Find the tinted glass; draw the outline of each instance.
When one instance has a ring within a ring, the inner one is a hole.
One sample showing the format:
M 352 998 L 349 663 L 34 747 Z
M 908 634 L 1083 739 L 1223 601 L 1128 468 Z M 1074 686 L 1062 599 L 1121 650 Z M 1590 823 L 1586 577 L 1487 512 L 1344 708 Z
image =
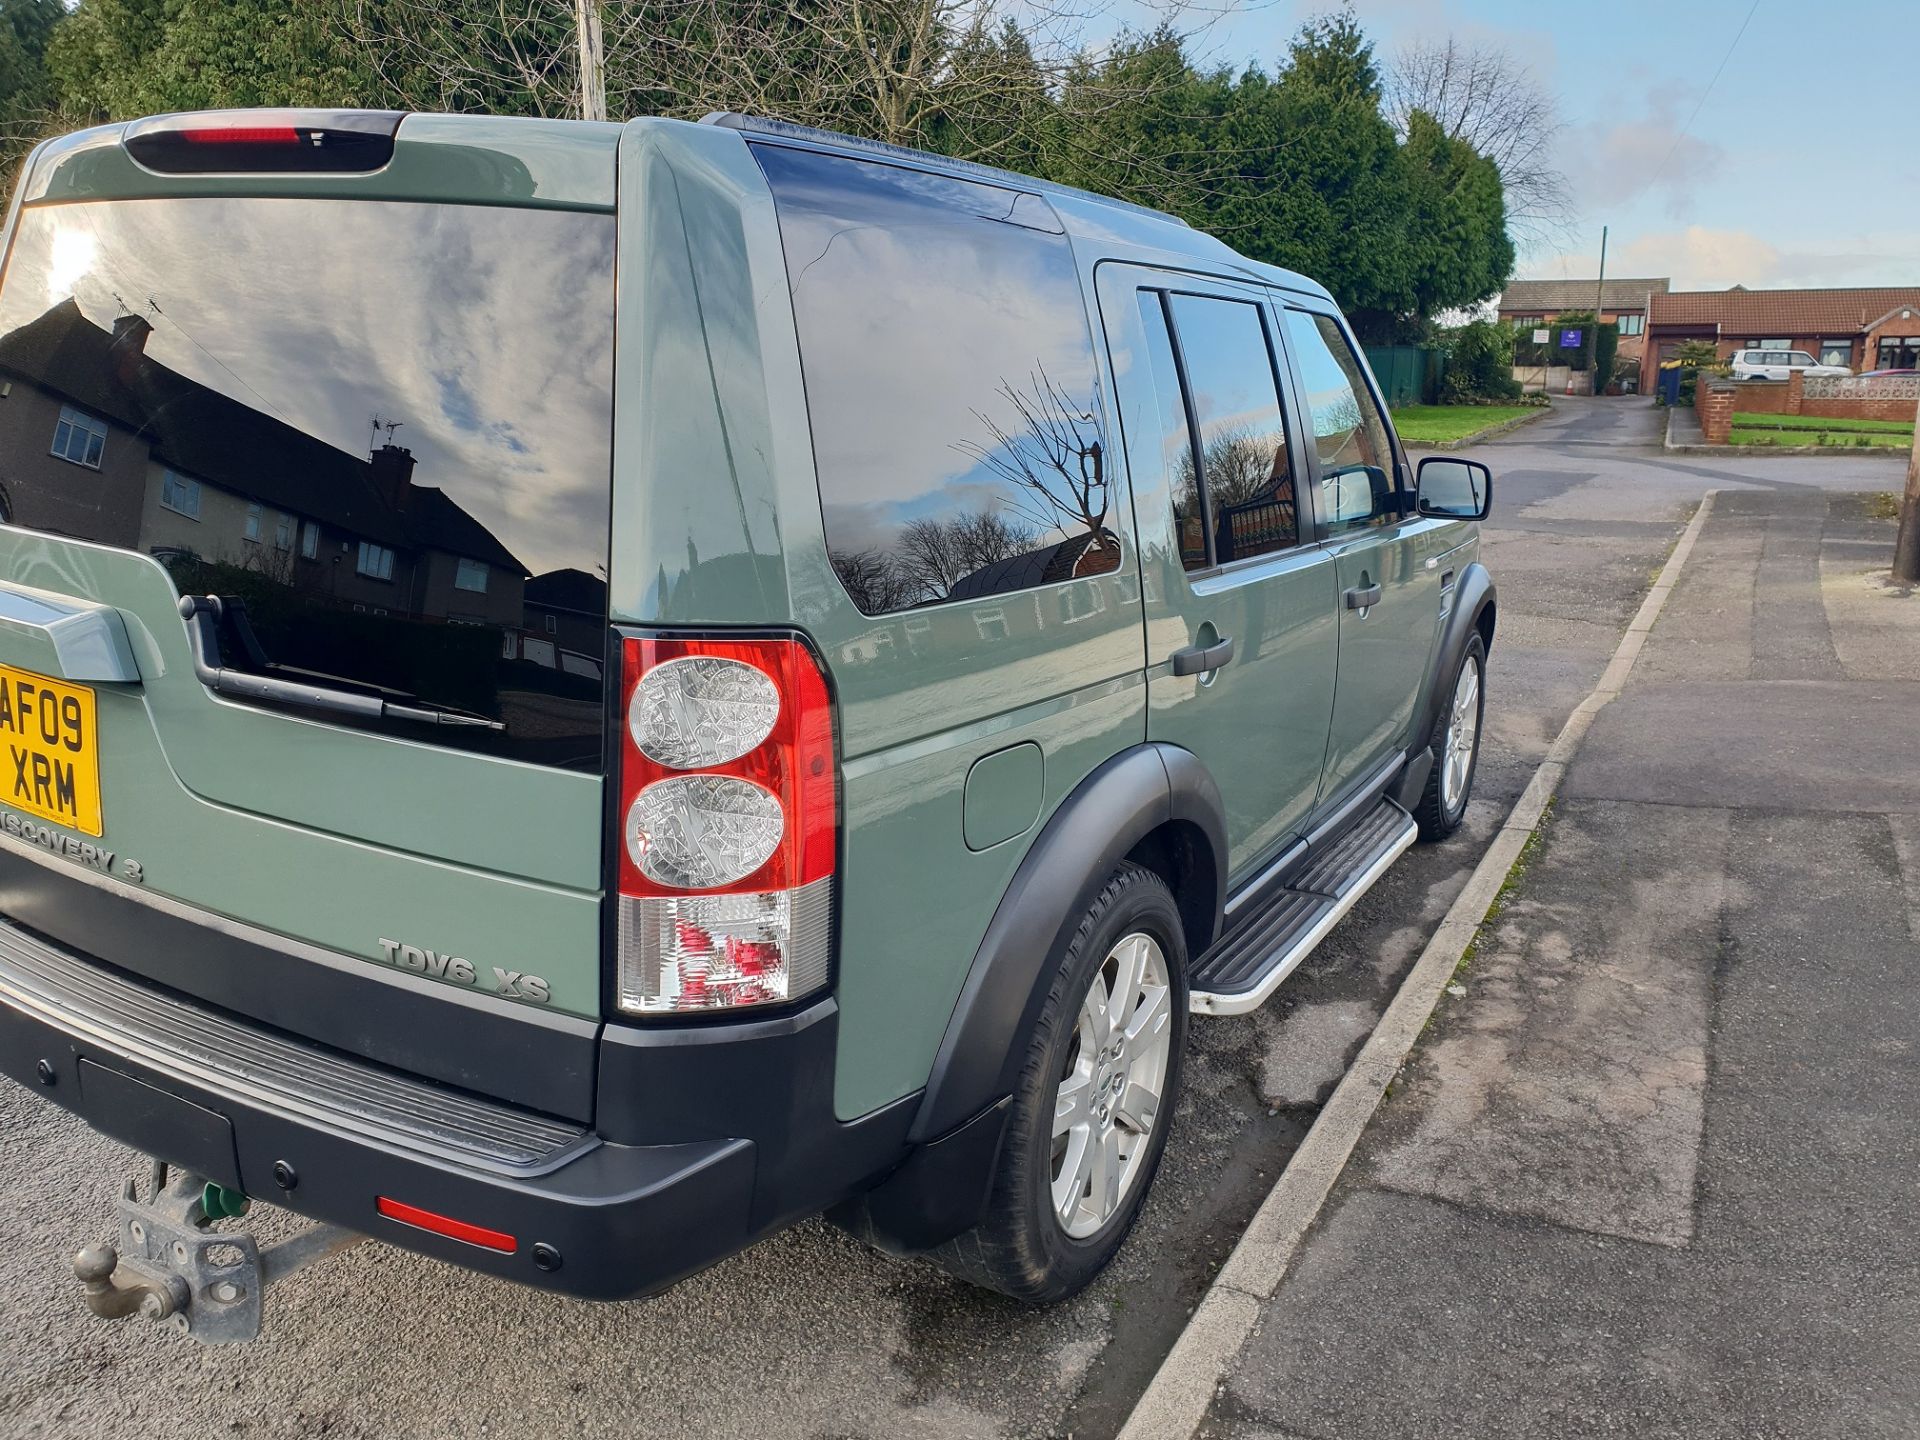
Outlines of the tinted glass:
M 1215 560 L 1224 563 L 1288 547 L 1298 541 L 1296 499 L 1285 427 L 1260 307 L 1252 303 L 1176 294 L 1170 300 L 1199 435 L 1202 475 L 1210 514 Z
M 1209 565 L 1205 519 L 1198 488 L 1194 454 L 1179 375 L 1160 291 L 1143 291 L 1137 294 L 1158 418 L 1158 447 L 1171 499 L 1177 544 L 1184 569 L 1197 570 Z
M 413 738 L 582 769 L 600 765 L 611 408 L 613 222 L 611 216 L 379 202 L 201 198 L 70 204 L 23 211 L 0 295 L 0 371 L 14 386 L 0 413 L 0 501 L 13 523 L 155 555 L 184 592 L 244 601 L 245 619 L 222 622 L 225 665 L 482 717 L 501 728 L 378 722 Z M 557 595 L 581 621 L 570 666 L 541 623 Z M 477 565 L 489 576 L 484 592 L 457 583 Z
M 1120 561 L 1111 511 L 1116 498 L 1099 425 L 1090 334 L 1069 244 L 1051 209 L 1040 197 L 885 165 L 770 146 L 754 147 L 774 194 L 791 284 L 829 552 L 844 585 L 863 612 L 876 614 L 952 599 L 974 598 L 1114 570 Z
M 1286 311 L 1291 346 L 1311 413 L 1315 449 L 1318 456 L 1324 500 L 1321 510 L 1335 532 L 1387 523 L 1398 513 L 1392 478 L 1393 460 L 1386 428 L 1354 354 L 1338 324 L 1328 316 Z

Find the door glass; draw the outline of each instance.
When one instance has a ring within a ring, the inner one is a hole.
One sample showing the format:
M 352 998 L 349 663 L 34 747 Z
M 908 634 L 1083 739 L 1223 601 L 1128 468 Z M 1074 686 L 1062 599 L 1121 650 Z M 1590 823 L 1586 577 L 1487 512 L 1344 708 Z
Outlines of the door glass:
M 850 596 L 865 613 L 877 615 L 952 600 L 968 600 L 1117 571 L 1121 558 L 1096 393 L 1096 361 L 1071 246 L 1058 220 L 1041 197 L 960 179 L 776 146 L 754 147 L 768 179 L 788 265 L 830 560 Z
M 1185 405 L 1161 292 L 1142 290 L 1137 295 L 1156 401 L 1160 455 L 1172 500 L 1175 529 L 1182 565 L 1188 571 L 1203 569 L 1210 565 L 1205 523 Z
M 1215 563 L 1224 563 L 1290 547 L 1298 541 L 1296 499 L 1284 421 L 1260 308 L 1253 303 L 1177 294 L 1170 299 L 1199 435 L 1203 486 L 1210 515 Z
M 1311 411 L 1315 449 L 1319 459 L 1325 512 L 1333 534 L 1385 524 L 1399 514 L 1392 476 L 1393 460 L 1385 426 L 1355 357 L 1337 323 L 1328 316 L 1286 311 L 1289 336 Z

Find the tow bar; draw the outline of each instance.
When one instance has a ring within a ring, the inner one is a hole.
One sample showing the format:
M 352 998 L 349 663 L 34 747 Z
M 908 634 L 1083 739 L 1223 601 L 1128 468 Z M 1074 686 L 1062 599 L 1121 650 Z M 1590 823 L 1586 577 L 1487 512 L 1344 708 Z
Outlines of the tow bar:
M 198 1175 L 180 1170 L 169 1181 L 166 1163 L 154 1162 L 151 1198 L 140 1201 L 135 1180 L 129 1178 L 117 1203 L 116 1242 L 83 1248 L 72 1263 L 89 1309 L 104 1320 L 137 1315 L 169 1326 L 205 1344 L 243 1343 L 259 1337 L 263 1298 L 265 1288 L 305 1267 L 355 1245 L 367 1236 L 320 1222 L 263 1251 L 246 1230 L 220 1228 L 220 1222 L 245 1215 L 248 1199 Z

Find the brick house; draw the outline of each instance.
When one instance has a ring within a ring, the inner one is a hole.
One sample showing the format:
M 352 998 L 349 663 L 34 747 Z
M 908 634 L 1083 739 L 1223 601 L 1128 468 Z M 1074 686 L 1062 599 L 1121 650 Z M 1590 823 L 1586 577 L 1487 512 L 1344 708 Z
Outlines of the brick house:
M 1857 373 L 1875 369 L 1920 367 L 1920 286 L 1790 290 L 1752 290 L 1737 285 L 1729 290 L 1661 293 L 1652 297 L 1642 364 L 1641 390 L 1651 390 L 1659 361 L 1670 357 L 1689 339 L 1713 342 L 1723 362 L 1740 348 L 1797 349 L 1806 351 L 1823 363 L 1843 365 Z
M 1504 325 L 1517 328 L 1551 325 L 1561 314 L 1590 312 L 1594 309 L 1597 281 L 1591 278 L 1583 280 L 1525 280 L 1509 282 L 1498 299 L 1498 319 Z M 1651 296 L 1667 293 L 1670 283 L 1668 277 L 1609 279 L 1600 287 L 1601 321 L 1616 323 L 1621 331 L 1617 353 L 1620 362 L 1635 363 L 1640 361 Z

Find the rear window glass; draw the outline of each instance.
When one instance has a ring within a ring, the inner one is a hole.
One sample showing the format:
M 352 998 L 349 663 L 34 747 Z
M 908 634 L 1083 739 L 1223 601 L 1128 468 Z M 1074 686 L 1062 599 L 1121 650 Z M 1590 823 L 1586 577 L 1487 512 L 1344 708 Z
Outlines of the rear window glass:
M 1001 593 L 1115 570 L 1121 555 L 1112 511 L 1116 500 L 1099 422 L 1094 353 L 1070 245 L 1052 209 L 1037 195 L 897 167 L 773 146 L 754 147 L 773 192 L 790 279 L 830 558 L 851 598 L 869 615 Z
M 391 202 L 183 198 L 36 206 L 22 211 L 0 294 L 0 376 L 11 388 L 0 408 L 0 510 L 10 524 L 149 553 L 168 568 L 182 593 L 243 600 L 244 621 L 222 621 L 222 660 L 227 666 L 484 719 L 489 727 L 376 722 L 411 738 L 577 769 L 600 767 L 605 656 L 613 313 L 612 216 Z

